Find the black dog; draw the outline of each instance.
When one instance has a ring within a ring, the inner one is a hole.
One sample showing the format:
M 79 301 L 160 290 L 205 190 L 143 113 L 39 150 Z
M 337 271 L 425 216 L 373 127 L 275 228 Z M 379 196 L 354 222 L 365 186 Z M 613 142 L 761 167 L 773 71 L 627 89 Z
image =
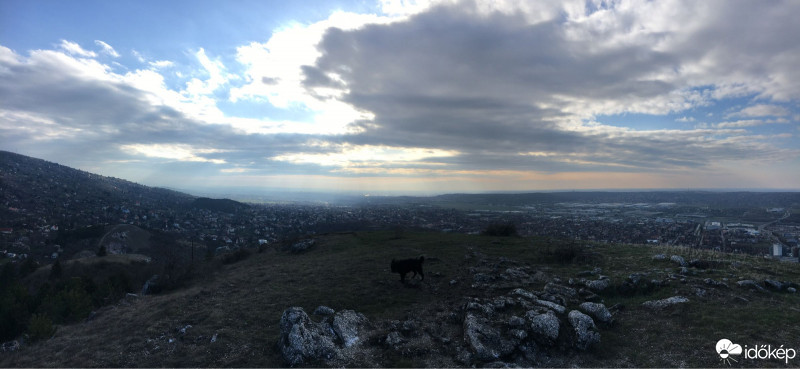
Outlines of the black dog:
M 421 257 L 415 259 L 393 260 L 391 262 L 391 273 L 399 273 L 401 282 L 405 282 L 405 275 L 410 272 L 413 272 L 414 274 L 412 278 L 419 274 L 424 281 L 424 275 L 422 267 L 424 260 L 424 256 L 419 256 Z

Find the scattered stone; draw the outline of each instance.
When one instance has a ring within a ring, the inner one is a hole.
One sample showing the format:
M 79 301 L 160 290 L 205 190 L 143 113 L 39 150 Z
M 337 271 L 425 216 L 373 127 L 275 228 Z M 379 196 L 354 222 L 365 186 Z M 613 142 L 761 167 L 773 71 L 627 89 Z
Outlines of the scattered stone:
M 10 341 L 3 343 L 0 347 L 1 347 L 3 352 L 12 352 L 16 351 L 20 349 L 20 345 L 19 341 L 15 340 L 11 341 Z
M 599 302 L 602 300 L 600 296 L 588 290 L 584 289 L 580 289 L 579 291 L 579 295 L 586 301 L 595 302 Z
M 213 343 L 217 341 L 218 337 L 218 333 L 214 333 L 214 334 L 211 339 L 210 342 Z
M 610 323 L 613 319 L 611 314 L 604 304 L 601 303 L 585 302 L 580 305 L 580 309 L 593 318 L 598 321 L 602 323 Z
M 191 326 L 193 325 L 187 325 L 179 329 L 179 332 L 183 335 L 185 335 L 188 329 L 193 327 Z
M 586 287 L 596 292 L 600 292 L 606 289 L 611 285 L 611 281 L 606 277 L 602 277 L 601 279 L 589 281 L 585 283 Z
M 514 290 L 513 289 L 512 294 L 524 297 L 534 301 L 538 299 L 538 297 L 534 294 L 521 288 L 518 288 Z
M 689 274 L 689 270 L 688 267 L 680 267 L 679 272 L 680 274 L 685 275 Z
M 505 273 L 501 274 L 501 277 L 503 277 L 503 279 L 526 279 L 531 277 L 521 268 L 519 267 L 512 267 L 514 268 L 509 268 L 505 270 Z
M 495 298 L 492 302 L 493 307 L 497 310 L 502 310 L 508 307 L 515 305 L 515 301 L 512 299 L 506 296 L 500 296 L 502 297 Z
M 787 292 L 794 293 L 796 293 L 797 289 L 796 291 L 796 288 L 792 287 L 788 287 L 787 290 Z
M 557 304 L 556 303 L 544 300 L 537 300 L 536 299 L 535 304 L 548 308 L 560 314 L 562 314 L 567 310 L 564 306 Z
M 551 345 L 555 343 L 558 337 L 560 324 L 559 319 L 551 312 L 541 313 L 531 310 L 526 313 L 526 317 L 530 322 L 530 327 L 533 334 L 533 339 L 542 344 Z
M 449 285 L 453 286 L 454 285 L 458 283 L 458 281 L 454 279 L 449 281 Z
M 765 287 L 775 290 L 780 291 L 785 286 L 779 281 L 768 279 L 767 278 L 764 282 Z
M 388 334 L 385 340 L 386 344 L 392 347 L 393 348 L 397 349 L 397 346 L 405 342 L 405 341 L 402 337 L 398 332 L 393 331 Z
M 568 320 L 574 329 L 576 337 L 575 346 L 580 350 L 585 350 L 595 344 L 600 343 L 600 335 L 592 318 L 587 315 L 576 310 L 572 310 L 568 315 Z
M 706 290 L 699 288 L 695 287 L 694 291 L 696 296 L 702 297 L 706 295 Z
M 329 315 L 333 315 L 335 312 L 335 310 L 327 306 L 321 305 L 314 310 L 313 315 L 322 315 L 326 316 Z
M 359 334 L 359 329 L 368 323 L 367 319 L 363 314 L 350 310 L 343 310 L 336 313 L 333 318 L 331 325 L 334 332 L 342 341 L 345 347 L 350 347 L 357 343 L 360 339 Z
M 657 254 L 652 257 L 652 260 L 658 261 L 662 261 L 667 259 L 667 256 L 664 254 Z
M 318 360 L 327 360 L 332 359 L 338 356 L 339 352 L 333 341 L 333 332 L 329 332 L 323 329 L 312 321 L 301 307 L 290 307 L 284 311 L 280 321 L 281 333 L 280 341 L 279 345 L 284 359 L 288 365 L 293 366 L 305 364 Z
M 526 337 L 527 339 L 528 334 L 525 330 L 521 329 L 509 329 L 509 334 L 514 338 L 520 341 L 525 339 Z
M 485 361 L 492 361 L 508 355 L 513 352 L 515 347 L 512 342 L 502 337 L 497 329 L 491 326 L 487 321 L 472 314 L 468 314 L 465 318 L 463 327 L 465 339 L 470 349 L 478 359 Z
M 554 283 L 551 282 L 546 284 L 544 288 L 545 292 L 553 295 L 562 296 L 566 298 L 575 298 L 577 295 L 577 291 L 573 288 Z
M 670 258 L 671 261 L 678 264 L 679 266 L 684 267 L 688 264 L 686 263 L 685 259 L 682 256 L 676 255 L 672 255 Z
M 300 253 L 304 252 L 308 250 L 314 246 L 316 242 L 315 239 L 308 239 L 297 242 L 290 246 L 289 251 L 293 253 Z
M 737 282 L 737 285 L 744 288 L 749 288 L 754 289 L 761 292 L 766 292 L 766 290 L 755 282 L 756 281 L 750 280 L 742 280 Z
M 660 300 L 653 300 L 645 302 L 641 305 L 647 308 L 658 310 L 673 306 L 675 305 L 689 302 L 688 298 L 680 296 L 675 296 Z
M 508 319 L 508 325 L 511 327 L 520 327 L 524 326 L 525 322 L 525 319 L 521 317 L 515 315 Z
M 710 278 L 706 278 L 705 280 L 704 278 L 704 283 L 711 286 L 715 287 L 728 288 L 728 285 L 723 282 L 714 281 L 714 280 Z

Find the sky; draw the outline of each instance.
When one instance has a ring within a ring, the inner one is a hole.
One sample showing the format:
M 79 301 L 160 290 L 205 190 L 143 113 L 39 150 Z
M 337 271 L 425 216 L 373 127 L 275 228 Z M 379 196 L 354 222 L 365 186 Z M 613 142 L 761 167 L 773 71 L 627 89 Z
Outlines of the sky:
M 354 0 L 330 1 L 54 1 L 5 0 L 0 3 L 0 148 L 92 172 L 145 184 L 194 191 L 311 191 L 373 193 L 431 193 L 604 189 L 800 189 L 800 21 L 800 1 L 689 0 L 617 1 L 457 1 Z

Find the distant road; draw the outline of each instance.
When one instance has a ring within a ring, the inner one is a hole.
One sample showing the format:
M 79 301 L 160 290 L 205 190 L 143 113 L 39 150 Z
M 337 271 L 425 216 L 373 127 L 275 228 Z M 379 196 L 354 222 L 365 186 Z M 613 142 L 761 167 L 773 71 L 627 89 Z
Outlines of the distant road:
M 786 211 L 783 217 L 767 223 L 760 225 L 758 229 L 759 229 L 759 232 L 763 231 L 764 228 L 777 222 L 781 220 L 783 220 L 787 218 L 791 215 L 789 211 Z

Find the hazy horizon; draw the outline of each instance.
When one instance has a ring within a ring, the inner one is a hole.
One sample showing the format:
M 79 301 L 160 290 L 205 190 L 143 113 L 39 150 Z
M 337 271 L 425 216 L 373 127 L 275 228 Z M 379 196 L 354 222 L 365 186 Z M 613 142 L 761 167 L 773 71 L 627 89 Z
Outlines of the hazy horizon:
M 0 148 L 107 176 L 113 176 L 148 185 L 214 193 L 246 190 L 373 194 L 424 194 L 611 190 L 704 189 L 773 191 L 800 188 L 800 75 L 795 62 L 800 59 L 800 1 L 702 1 L 529 1 L 391 0 L 326 2 L 235 1 L 221 4 L 180 0 L 168 2 L 36 2 L 13 0 L 0 2 Z

